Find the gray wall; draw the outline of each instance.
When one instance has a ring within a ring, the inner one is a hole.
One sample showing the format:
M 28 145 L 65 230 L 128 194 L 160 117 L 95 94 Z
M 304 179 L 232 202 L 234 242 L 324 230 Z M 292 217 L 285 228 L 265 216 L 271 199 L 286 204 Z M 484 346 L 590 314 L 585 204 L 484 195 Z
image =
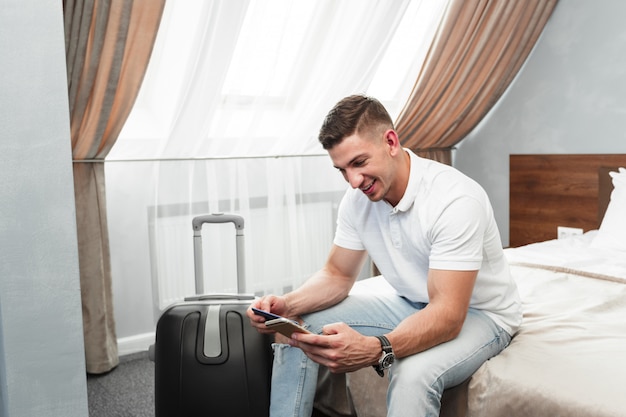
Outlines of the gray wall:
M 0 415 L 4 417 L 49 417 L 88 416 L 77 251 L 63 31 L 62 2 L 57 0 L 4 0 L 0 6 L 0 194 Z
M 535 49 L 517 78 L 491 113 L 460 145 L 454 155 L 454 165 L 483 185 L 491 198 L 504 244 L 509 242 L 509 194 L 508 163 L 510 154 L 549 153 L 626 153 L 626 27 L 624 23 L 626 4 L 623 0 L 560 0 Z

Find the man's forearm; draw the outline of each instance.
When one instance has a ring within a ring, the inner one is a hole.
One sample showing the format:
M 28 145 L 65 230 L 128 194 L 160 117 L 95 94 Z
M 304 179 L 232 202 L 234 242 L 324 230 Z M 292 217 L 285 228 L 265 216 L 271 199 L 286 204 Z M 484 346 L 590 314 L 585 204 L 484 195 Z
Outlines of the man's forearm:
M 453 339 L 458 335 L 459 324 L 458 320 L 454 320 L 444 314 L 439 314 L 433 306 L 427 306 L 422 310 L 408 317 L 404 320 L 387 336 L 393 346 L 394 352 L 398 358 L 412 355 Z
M 477 271 L 454 271 L 430 270 L 428 286 L 430 300 L 428 305 L 420 311 L 406 318 L 388 336 L 394 349 L 394 353 L 399 357 L 412 355 L 453 339 L 459 334 L 464 323 L 477 274 Z
M 284 296 L 287 307 L 288 315 L 292 317 L 325 309 L 338 303 L 346 298 L 352 286 L 352 282 L 349 278 L 330 275 L 326 270 L 322 269 L 309 278 L 302 286 Z

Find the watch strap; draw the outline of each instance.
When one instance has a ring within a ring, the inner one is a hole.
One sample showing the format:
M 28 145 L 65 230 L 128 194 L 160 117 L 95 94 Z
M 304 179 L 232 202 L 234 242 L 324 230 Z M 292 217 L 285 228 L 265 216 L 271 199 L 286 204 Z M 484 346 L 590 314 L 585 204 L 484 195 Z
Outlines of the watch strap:
M 381 345 L 381 347 L 384 353 L 388 353 L 392 352 L 392 349 L 391 344 L 387 338 L 383 335 L 376 336 L 376 338 L 380 341 Z
M 386 354 L 393 353 L 392 349 L 391 344 L 387 338 L 383 335 L 378 335 L 380 336 L 374 336 L 380 341 L 382 352 L 383 352 L 383 356 Z M 373 366 L 373 367 L 380 377 L 384 377 L 384 371 L 385 367 L 384 369 L 381 362 L 378 363 L 374 365 Z

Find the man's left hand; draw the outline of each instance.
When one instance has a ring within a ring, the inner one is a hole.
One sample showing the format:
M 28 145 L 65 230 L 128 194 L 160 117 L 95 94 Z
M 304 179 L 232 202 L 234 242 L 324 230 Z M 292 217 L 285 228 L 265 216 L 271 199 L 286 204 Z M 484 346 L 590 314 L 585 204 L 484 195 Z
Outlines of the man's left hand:
M 381 353 L 380 343 L 377 338 L 362 335 L 344 323 L 335 323 L 324 326 L 322 335 L 295 333 L 289 341 L 290 345 L 299 348 L 312 360 L 321 365 L 325 366 L 333 373 L 340 373 L 351 372 L 376 363 L 380 357 Z

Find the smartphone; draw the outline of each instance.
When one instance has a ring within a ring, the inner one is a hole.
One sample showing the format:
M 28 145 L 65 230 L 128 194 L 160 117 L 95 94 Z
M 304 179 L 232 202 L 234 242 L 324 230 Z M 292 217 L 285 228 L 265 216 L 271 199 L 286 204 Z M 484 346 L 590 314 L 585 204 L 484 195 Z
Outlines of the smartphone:
M 277 319 L 282 317 L 264 310 L 259 309 L 252 307 L 253 312 L 257 315 L 259 315 L 263 317 L 267 320 L 272 320 Z
M 306 333 L 311 334 L 311 332 L 306 329 L 295 322 L 283 317 L 271 320 L 265 322 L 266 327 L 274 330 L 290 338 L 293 333 Z

